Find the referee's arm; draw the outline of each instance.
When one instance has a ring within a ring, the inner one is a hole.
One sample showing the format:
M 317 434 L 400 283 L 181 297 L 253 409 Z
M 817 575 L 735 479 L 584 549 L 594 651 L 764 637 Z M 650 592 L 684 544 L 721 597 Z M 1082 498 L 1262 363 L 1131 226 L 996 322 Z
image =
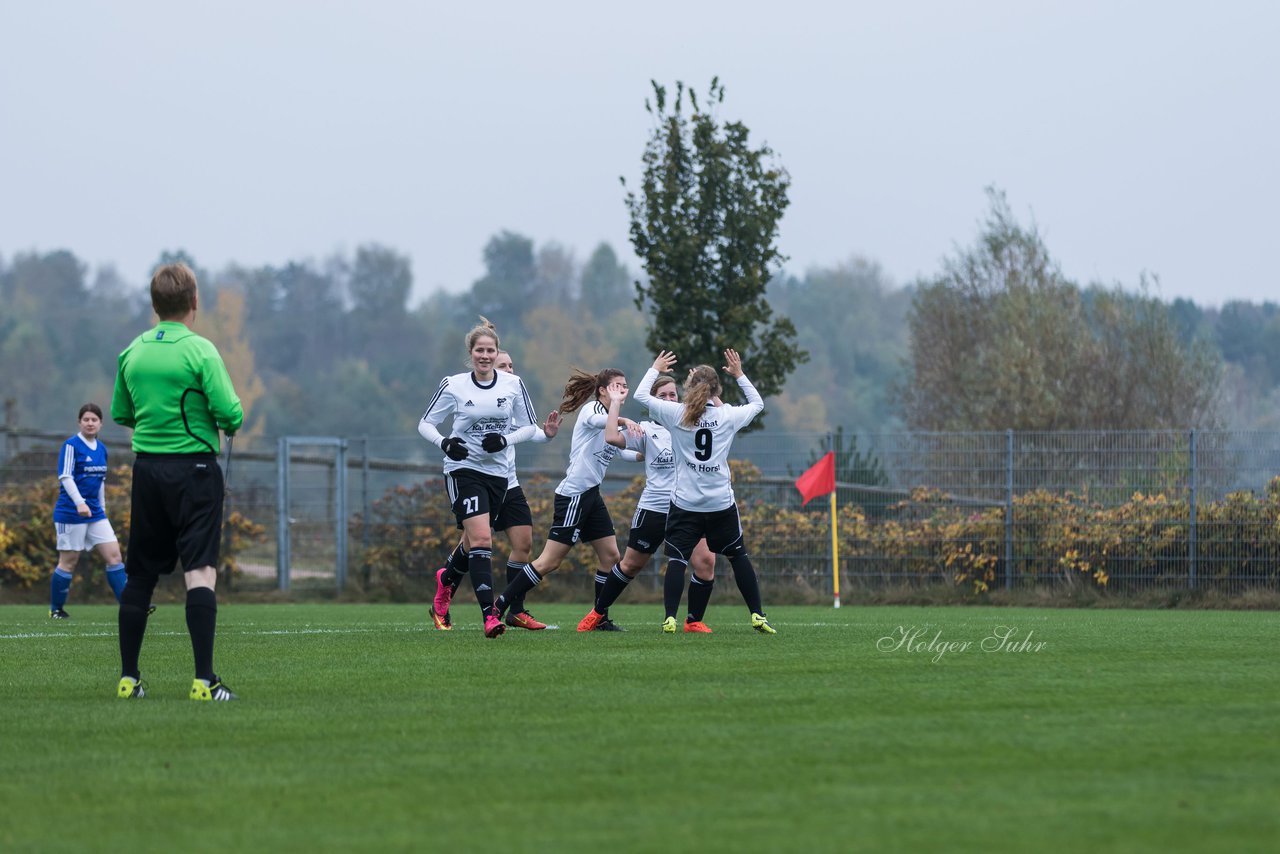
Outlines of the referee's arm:
M 215 347 L 209 346 L 212 352 L 205 354 L 203 369 L 201 373 L 204 393 L 208 402 L 209 409 L 218 427 L 228 434 L 234 434 L 243 425 L 244 415 L 242 405 L 236 393 L 224 363 Z

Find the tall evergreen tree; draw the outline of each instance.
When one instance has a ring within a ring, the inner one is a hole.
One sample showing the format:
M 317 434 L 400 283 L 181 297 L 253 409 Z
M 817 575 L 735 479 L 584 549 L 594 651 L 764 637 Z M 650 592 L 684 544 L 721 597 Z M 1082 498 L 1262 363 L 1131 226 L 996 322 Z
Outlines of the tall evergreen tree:
M 643 153 L 644 172 L 638 192 L 626 193 L 632 242 L 648 276 L 648 282 L 636 281 L 637 306 L 652 313 L 647 341 L 651 350 L 674 350 L 685 369 L 700 363 L 722 366 L 724 348 L 740 350 L 746 372 L 764 397 L 779 393 L 788 374 L 809 355 L 796 344 L 796 330 L 788 317 L 775 318 L 765 295 L 766 287 L 783 259 L 776 246 L 778 225 L 788 203 L 789 177 L 768 146 L 752 147 L 748 128 L 740 122 L 720 122 L 714 111 L 724 100 L 724 86 L 713 78 L 707 108 L 703 110 L 694 91 L 679 83 L 669 104 L 665 87 L 653 82 L 654 100 L 645 104 L 657 123 Z M 733 383 L 725 383 L 727 397 L 737 400 L 738 390 Z

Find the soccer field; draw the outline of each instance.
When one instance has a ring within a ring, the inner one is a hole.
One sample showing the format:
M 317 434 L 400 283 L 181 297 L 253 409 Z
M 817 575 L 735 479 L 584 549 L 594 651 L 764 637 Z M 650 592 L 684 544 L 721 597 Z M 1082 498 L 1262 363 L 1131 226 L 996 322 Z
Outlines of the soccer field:
M 453 633 L 431 631 L 424 605 L 230 605 L 221 608 L 216 667 L 243 700 L 222 705 L 189 702 L 191 659 L 182 606 L 163 605 L 152 620 L 141 660 L 150 695 L 139 702 L 114 699 L 118 667 L 114 607 L 79 606 L 68 623 L 51 623 L 39 606 L 0 607 L 0 696 L 3 700 L 0 851 L 176 850 L 853 851 L 1273 850 L 1280 837 L 1280 631 L 1271 612 L 779 607 L 769 610 L 778 636 L 752 633 L 743 608 L 713 607 L 714 635 L 661 635 L 659 606 L 617 606 L 612 614 L 628 633 L 579 635 L 574 629 L 585 607 L 547 605 L 534 610 L 561 630 L 483 638 L 476 608 L 457 605 Z

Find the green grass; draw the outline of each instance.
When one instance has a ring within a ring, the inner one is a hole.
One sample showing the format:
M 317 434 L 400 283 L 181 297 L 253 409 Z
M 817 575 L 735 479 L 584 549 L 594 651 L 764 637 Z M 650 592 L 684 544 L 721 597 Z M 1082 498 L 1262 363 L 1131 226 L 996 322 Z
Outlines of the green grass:
M 37 606 L 0 607 L 0 810 L 0 851 L 185 850 L 848 851 L 1273 850 L 1280 833 L 1280 632 L 1274 612 L 774 607 L 775 638 L 750 632 L 742 607 L 713 607 L 713 636 L 661 635 L 658 606 L 616 607 L 628 634 L 576 634 L 580 605 L 534 608 L 562 630 L 483 638 L 475 607 L 455 607 L 456 631 L 432 632 L 423 605 L 228 605 L 221 609 L 217 668 L 244 700 L 229 704 L 189 703 L 190 655 L 182 606 L 164 605 L 152 619 L 141 662 L 152 694 L 134 703 L 114 699 L 118 662 L 113 607 L 73 605 L 69 623 L 51 623 Z M 877 648 L 877 641 L 914 627 L 972 647 L 946 654 Z M 1001 625 L 1044 645 L 1039 651 L 989 652 L 980 646 Z

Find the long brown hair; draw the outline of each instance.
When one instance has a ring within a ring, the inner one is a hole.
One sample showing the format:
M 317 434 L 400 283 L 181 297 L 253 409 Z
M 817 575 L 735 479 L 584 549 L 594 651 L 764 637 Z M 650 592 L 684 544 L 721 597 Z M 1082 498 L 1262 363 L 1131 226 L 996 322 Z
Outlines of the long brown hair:
M 596 374 L 590 374 L 578 368 L 573 368 L 573 373 L 565 386 L 559 410 L 562 414 L 572 413 L 589 401 L 597 397 L 599 388 L 607 387 L 615 378 L 626 376 L 623 372 L 614 368 L 605 369 Z
M 684 410 L 680 424 L 685 427 L 694 427 L 704 413 L 711 398 L 718 396 L 722 390 L 718 375 L 714 368 L 707 365 L 698 365 L 690 371 L 684 385 Z

